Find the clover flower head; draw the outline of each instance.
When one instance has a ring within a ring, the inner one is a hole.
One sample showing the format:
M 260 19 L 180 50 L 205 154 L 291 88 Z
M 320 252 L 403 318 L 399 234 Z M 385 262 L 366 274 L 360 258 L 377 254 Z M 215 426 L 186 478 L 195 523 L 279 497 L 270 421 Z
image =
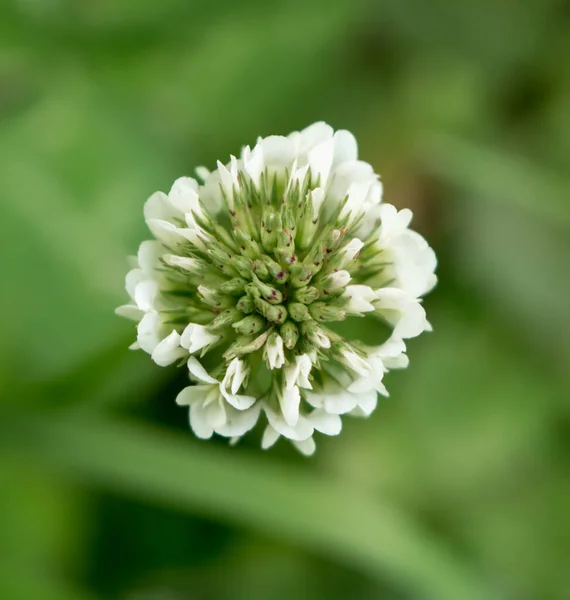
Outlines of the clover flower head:
M 382 202 L 382 184 L 370 165 L 357 159 L 357 142 L 348 131 L 336 131 L 324 123 L 317 123 L 298 133 L 264 138 L 212 172 L 199 168 L 201 182 L 186 176 L 175 181 L 168 195 L 157 191 L 144 206 L 145 219 L 155 240 L 142 242 L 133 268 L 126 276 L 126 288 L 133 302 L 116 309 L 119 314 L 138 321 L 135 347 L 144 350 L 161 367 L 177 362 L 186 363 L 193 384 L 180 392 L 176 403 L 189 407 L 190 424 L 197 437 L 208 438 L 215 433 L 235 441 L 254 427 L 260 418 L 266 423 L 261 446 L 268 448 L 281 436 L 290 439 L 303 454 L 315 451 L 314 432 L 335 436 L 341 431 L 341 415 L 368 416 L 376 406 L 378 394 L 388 395 L 382 379 L 388 370 L 407 366 L 404 341 L 430 329 L 420 300 L 435 284 L 436 256 L 425 240 L 409 228 L 412 213 Z

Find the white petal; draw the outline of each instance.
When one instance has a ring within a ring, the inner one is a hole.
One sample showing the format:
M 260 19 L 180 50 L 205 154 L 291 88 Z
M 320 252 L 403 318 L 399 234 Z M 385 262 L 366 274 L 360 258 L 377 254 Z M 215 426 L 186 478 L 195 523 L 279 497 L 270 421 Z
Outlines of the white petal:
M 341 163 L 335 168 L 331 178 L 327 192 L 327 197 L 334 201 L 338 202 L 342 201 L 347 194 L 350 186 L 355 183 L 368 183 L 377 179 L 373 169 L 368 163 L 356 160 Z
M 376 293 L 368 285 L 351 285 L 347 286 L 342 296 L 349 299 L 349 301 L 346 309 L 348 312 L 355 313 L 370 312 L 375 310 L 375 308 L 371 301 L 376 300 Z
M 197 437 L 201 439 L 208 439 L 212 437 L 214 430 L 208 419 L 208 413 L 205 411 L 202 403 L 195 403 L 190 405 L 189 416 L 190 426 Z
M 204 166 L 199 166 L 195 168 L 195 172 L 198 177 L 204 182 L 207 180 L 210 175 L 210 170 L 208 169 Z
M 291 389 L 296 385 L 308 389 L 312 389 L 312 386 L 308 378 L 312 368 L 312 362 L 310 358 L 306 353 L 295 357 L 295 362 L 287 366 L 284 371 L 286 385 L 286 389 Z
M 283 416 L 281 411 L 278 412 L 267 406 L 264 407 L 270 425 L 281 435 L 289 439 L 298 440 L 303 440 L 312 435 L 314 428 L 308 419 L 301 414 L 295 427 L 293 427 L 287 424 Z
M 154 312 L 148 312 L 142 318 L 137 327 L 137 341 L 141 348 L 142 349 L 149 354 L 151 354 L 162 339 L 159 334 L 159 330 L 161 326 L 161 321 L 159 315 Z
M 162 192 L 156 192 L 149 197 L 144 206 L 144 216 L 147 221 L 150 219 L 164 220 L 168 221 L 175 216 L 175 212 L 170 204 L 169 204 L 167 195 Z
M 263 149 L 260 145 L 256 145 L 252 152 L 248 146 L 245 147 L 242 154 L 243 162 L 245 170 L 257 186 L 265 166 L 264 161 Z
M 207 397 L 211 389 L 211 385 L 191 385 L 193 386 L 188 386 L 180 391 L 175 400 L 176 404 L 180 406 L 188 406 L 197 402 L 203 402 Z
M 279 400 L 282 413 L 286 423 L 291 427 L 295 427 L 299 419 L 300 393 L 298 386 L 294 386 L 290 389 L 286 389 L 282 390 L 282 394 Z
M 329 413 L 322 409 L 316 409 L 308 417 L 316 430 L 326 435 L 338 435 L 342 428 L 342 422 L 340 417 L 336 414 Z
M 261 445 L 262 449 L 267 449 L 273 446 L 276 442 L 279 439 L 280 435 L 271 425 L 267 425 L 262 438 Z
M 353 238 L 349 243 L 342 248 L 339 252 L 342 256 L 342 259 L 340 267 L 343 268 L 349 265 L 353 261 L 364 245 L 364 242 L 357 238 Z
M 254 405 L 257 399 L 255 397 L 246 395 L 230 394 L 223 386 L 220 389 L 223 396 L 228 403 L 232 406 L 239 411 L 243 411 L 249 408 Z
M 295 149 L 292 141 L 285 137 L 279 136 L 270 136 L 259 140 L 258 144 L 263 150 L 264 161 L 266 166 L 271 169 L 283 169 L 291 167 L 295 158 Z
M 186 257 L 169 254 L 164 254 L 163 258 L 166 264 L 184 269 L 191 272 L 197 272 L 199 264 L 197 260 L 189 257 Z
M 311 149 L 308 154 L 308 160 L 312 175 L 313 181 L 319 181 L 321 186 L 325 186 L 329 177 L 333 162 L 334 147 L 333 140 L 329 139 Z
M 181 346 L 188 349 L 189 353 L 192 354 L 218 341 L 221 336 L 209 332 L 206 327 L 191 322 L 184 330 L 181 336 Z
M 147 225 L 154 236 L 159 240 L 168 246 L 172 247 L 178 245 L 184 237 L 181 232 L 181 231 L 177 226 L 170 222 L 162 219 L 151 218 L 146 220 Z
M 351 279 L 351 276 L 349 272 L 343 269 L 336 271 L 326 278 L 325 282 L 324 282 L 328 291 L 334 291 L 339 290 L 343 288 L 348 284 Z
M 378 395 L 375 390 L 359 395 L 358 400 L 358 408 L 361 412 L 363 416 L 368 416 L 376 409 L 378 399 Z
M 301 441 L 292 441 L 293 445 L 305 456 L 309 456 L 313 455 L 316 449 L 316 445 L 313 438 L 311 437 Z
M 370 187 L 370 182 L 355 182 L 350 185 L 347 194 L 348 198 L 340 216 L 343 217 L 349 214 L 352 216 L 348 223 L 353 221 L 355 217 L 361 213 L 364 207 L 365 203 Z
M 140 310 L 146 312 L 152 310 L 154 305 L 154 302 L 159 290 L 159 285 L 157 280 L 143 280 L 136 285 L 134 292 L 134 299 L 137 306 Z
M 143 317 L 145 313 L 138 308 L 137 306 L 133 305 L 123 305 L 115 308 L 115 314 L 138 322 Z
M 230 363 L 227 368 L 222 384 L 226 389 L 230 389 L 232 394 L 236 394 L 246 378 L 248 374 L 249 370 L 243 361 L 236 357 Z
M 340 351 L 342 356 L 341 358 L 342 362 L 356 373 L 364 377 L 368 376 L 371 372 L 371 368 L 369 363 L 362 357 L 355 352 L 349 349 L 344 348 Z
M 343 390 L 339 389 L 336 392 L 328 391 L 320 393 L 305 392 L 305 398 L 310 405 L 316 408 L 323 408 L 325 412 L 332 414 L 343 414 L 349 412 L 358 404 L 355 396 Z
M 141 268 L 136 268 L 129 271 L 126 276 L 125 281 L 125 286 L 128 293 L 133 300 L 135 299 L 135 291 L 138 284 L 148 278 Z
M 226 422 L 221 426 L 216 428 L 216 432 L 222 436 L 229 437 L 242 436 L 253 428 L 257 422 L 260 414 L 260 408 L 258 404 L 247 410 L 236 410 L 231 407 L 226 407 Z
M 160 366 L 166 366 L 171 364 L 182 357 L 187 354 L 186 350 L 180 346 L 180 335 L 175 331 L 173 331 L 158 344 L 152 353 L 151 357 L 154 361 L 154 362 Z
M 377 299 L 374 303 L 377 312 L 381 315 L 394 327 L 393 336 L 402 339 L 415 337 L 421 334 L 426 328 L 426 314 L 424 309 L 417 299 L 399 288 L 383 288 L 376 291 Z
M 213 397 L 204 402 L 201 408 L 209 425 L 216 431 L 226 425 L 227 421 L 227 411 L 226 406 L 219 396 Z
M 182 214 L 188 213 L 192 211 L 200 213 L 201 211 L 199 203 L 198 188 L 198 183 L 195 179 L 188 177 L 179 177 L 173 184 L 168 196 L 169 202 Z
M 407 209 L 403 209 L 399 211 L 391 204 L 385 203 L 381 205 L 379 214 L 381 221 L 381 239 L 386 240 L 393 236 L 401 235 L 408 227 L 412 219 L 413 214 L 411 210 Z
M 141 243 L 138 250 L 137 259 L 139 266 L 142 270 L 142 271 L 148 275 L 153 275 L 155 270 L 160 264 L 160 257 L 164 251 L 163 246 L 157 240 L 146 240 Z
M 312 385 L 309 380 L 309 376 L 311 372 L 312 368 L 312 362 L 310 357 L 307 353 L 296 357 L 297 364 L 299 365 L 299 374 L 297 378 L 297 382 L 300 387 L 307 389 L 312 389 Z
M 283 339 L 278 335 L 271 337 L 271 343 L 266 344 L 264 351 L 265 357 L 271 370 L 281 368 L 285 361 Z
M 218 160 L 218 170 L 221 180 L 222 185 L 224 189 L 230 210 L 233 209 L 234 187 L 239 187 L 239 183 L 237 177 L 233 174 L 232 170 L 234 169 L 230 170 Z
M 357 397 L 353 394 L 343 391 L 336 394 L 332 394 L 325 396 L 323 405 L 326 412 L 333 414 L 344 414 L 351 411 L 357 404 Z
M 334 163 L 337 165 L 344 162 L 357 160 L 358 152 L 357 142 L 353 134 L 346 130 L 339 130 L 334 135 Z
M 297 152 L 300 156 L 307 155 L 312 148 L 322 143 L 332 139 L 334 131 L 331 126 L 323 122 L 317 122 L 298 132 L 294 132 L 288 137 L 294 142 Z
M 325 190 L 321 187 L 317 187 L 310 193 L 313 207 L 313 218 L 315 219 L 318 217 L 320 209 L 325 199 Z
M 191 375 L 192 376 L 199 381 L 206 383 L 214 384 L 219 382 L 208 374 L 204 367 L 201 364 L 195 357 L 191 356 L 188 361 L 187 365 Z
M 394 236 L 387 241 L 381 242 L 379 247 L 384 250 L 388 259 L 393 263 L 388 272 L 392 272 L 392 278 L 396 280 L 393 285 L 400 288 L 416 297 L 421 296 L 430 291 L 437 281 L 434 271 L 437 265 L 437 261 L 434 251 L 429 246 L 423 237 L 414 231 L 406 230 L 402 234 Z

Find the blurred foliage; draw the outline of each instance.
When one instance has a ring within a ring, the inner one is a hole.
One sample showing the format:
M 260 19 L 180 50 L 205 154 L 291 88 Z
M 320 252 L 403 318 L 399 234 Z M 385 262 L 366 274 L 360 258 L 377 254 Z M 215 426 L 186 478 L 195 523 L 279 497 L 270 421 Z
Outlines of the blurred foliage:
M 570 5 L 565 0 L 433 0 L 333 0 L 213 2 L 178 0 L 5 0 L 0 5 L 0 270 L 2 277 L 0 324 L 0 482 L 0 598 L 8 600 L 183 600 L 291 598 L 556 600 L 570 597 L 570 382 L 567 369 L 570 358 L 570 69 Z M 388 201 L 414 209 L 416 226 L 438 250 L 440 284 L 426 302 L 435 333 L 410 343 L 411 367 L 388 378 L 391 394 L 368 421 L 347 420 L 340 438 L 319 440 L 317 457 L 307 461 L 282 444 L 267 454 L 258 450 L 256 438 L 232 450 L 221 441 L 197 442 L 187 430 L 186 415 L 172 403 L 185 374 L 152 366 L 146 357 L 126 352 L 133 326 L 116 319 L 112 309 L 124 299 L 125 258 L 146 235 L 141 211 L 144 198 L 201 163 L 210 166 L 260 135 L 289 132 L 321 119 L 356 132 L 362 156 L 382 172 Z

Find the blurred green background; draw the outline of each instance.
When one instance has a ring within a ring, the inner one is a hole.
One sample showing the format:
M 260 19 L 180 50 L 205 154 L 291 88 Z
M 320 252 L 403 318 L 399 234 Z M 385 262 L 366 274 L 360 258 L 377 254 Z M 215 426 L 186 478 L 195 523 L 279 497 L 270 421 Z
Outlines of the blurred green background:
M 359 600 L 570 599 L 570 315 L 570 3 L 562 0 L 377 0 L 200 1 L 177 0 L 2 0 L 0 7 L 0 306 L 0 600 L 271 600 L 325 598 Z M 410 368 L 387 378 L 391 394 L 368 421 L 346 419 L 340 438 L 319 439 L 316 457 L 305 460 L 283 442 L 267 453 L 258 450 L 259 431 L 234 449 L 221 441 L 197 442 L 188 429 L 186 412 L 173 404 L 176 392 L 187 382 L 181 369 L 159 369 L 143 354 L 126 351 L 135 329 L 112 313 L 125 299 L 126 256 L 147 236 L 141 209 L 146 197 L 202 163 L 211 167 L 260 135 L 289 132 L 320 119 L 355 132 L 362 156 L 383 175 L 386 201 L 414 209 L 414 225 L 438 251 L 440 284 L 425 302 L 435 332 L 409 342 Z

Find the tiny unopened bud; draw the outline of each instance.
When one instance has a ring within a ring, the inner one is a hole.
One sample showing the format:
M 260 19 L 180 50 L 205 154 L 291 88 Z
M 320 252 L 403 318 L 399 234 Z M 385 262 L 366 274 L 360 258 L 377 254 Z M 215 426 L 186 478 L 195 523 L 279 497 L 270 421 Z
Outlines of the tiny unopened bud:
M 227 265 L 234 255 L 231 253 L 223 251 L 219 246 L 215 245 L 209 245 L 207 251 L 210 258 L 215 265 L 221 268 L 225 265 Z
M 294 274 L 291 276 L 290 281 L 291 285 L 295 288 L 300 288 L 307 285 L 313 276 L 317 271 L 316 267 L 301 265 L 299 265 L 299 268 L 295 270 Z
M 208 327 L 209 330 L 215 330 L 223 328 L 228 326 L 237 321 L 241 318 L 241 313 L 234 308 L 230 308 L 225 310 L 212 320 Z
M 252 261 L 241 255 L 237 255 L 232 257 L 229 263 L 239 274 L 241 276 L 249 279 L 252 269 Z
M 256 288 L 263 299 L 272 304 L 280 304 L 283 300 L 283 296 L 281 292 L 275 288 L 261 281 L 256 277 L 254 275 L 253 283 L 248 285 L 248 291 L 250 287 Z
M 284 323 L 287 317 L 287 309 L 282 305 L 277 305 L 271 304 L 261 298 L 254 299 L 255 308 L 268 320 L 275 323 L 280 324 Z
M 316 273 L 321 267 L 325 257 L 327 255 L 326 248 L 326 244 L 322 242 L 317 242 L 311 249 L 307 256 L 303 261 L 303 265 L 315 268 L 314 273 Z
M 319 298 L 321 294 L 318 289 L 312 286 L 308 286 L 295 290 L 293 297 L 299 302 L 306 305 L 310 304 Z
M 245 291 L 245 286 L 247 285 L 247 281 L 242 278 L 231 278 L 233 279 L 223 282 L 220 286 L 220 290 L 225 293 L 236 296 L 242 295 Z
M 259 260 L 257 260 L 252 263 L 252 269 L 256 276 L 261 280 L 266 281 L 270 278 L 270 274 L 269 270 L 265 264 L 265 263 Z
M 265 254 L 262 259 L 269 272 L 274 279 L 279 283 L 285 283 L 289 276 L 288 272 L 278 263 Z
M 244 314 L 248 314 L 254 311 L 254 304 L 252 298 L 246 295 L 239 299 L 236 305 L 237 310 Z
M 239 245 L 242 252 L 249 258 L 253 260 L 257 259 L 262 253 L 261 249 L 258 243 L 250 236 L 244 232 L 238 230 L 234 230 L 234 236 L 236 240 Z
M 265 325 L 265 320 L 261 316 L 257 315 L 250 315 L 233 324 L 232 326 L 235 330 L 237 332 L 244 335 L 252 335 L 257 333 L 263 329 Z
M 298 340 L 299 336 L 299 331 L 297 327 L 291 320 L 288 320 L 281 326 L 280 331 L 285 345 L 290 351 L 294 348 Z
M 278 236 L 278 231 L 281 229 L 282 225 L 280 217 L 271 210 L 264 211 L 264 215 L 262 219 L 261 238 L 262 245 L 267 252 L 273 251 L 277 244 Z
M 291 265 L 295 263 L 297 259 L 294 248 L 294 244 L 278 244 L 274 251 L 274 254 L 281 263 L 285 265 Z
M 324 302 L 315 302 L 308 307 L 311 315 L 316 321 L 323 322 L 327 322 L 340 321 L 346 319 L 346 312 L 338 307 Z
M 290 303 L 288 306 L 290 315 L 293 320 L 299 322 L 307 321 L 311 320 L 311 316 L 308 309 L 304 304 L 298 303 Z

